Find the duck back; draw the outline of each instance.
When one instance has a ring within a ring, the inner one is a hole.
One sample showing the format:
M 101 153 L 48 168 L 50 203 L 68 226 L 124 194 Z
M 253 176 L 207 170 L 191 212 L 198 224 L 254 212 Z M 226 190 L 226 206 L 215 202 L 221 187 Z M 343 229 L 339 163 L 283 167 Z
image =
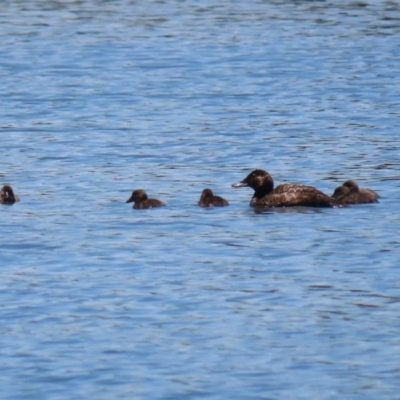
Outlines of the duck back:
M 313 207 L 332 207 L 338 204 L 334 200 L 314 187 L 298 184 L 283 184 L 278 186 L 269 194 L 261 198 L 253 197 L 251 201 L 251 206 L 278 207 L 304 206 Z
M 160 207 L 165 206 L 165 202 L 164 204 L 162 201 L 155 199 L 148 199 L 143 201 L 135 202 L 135 203 L 132 208 L 135 209 L 146 209 Z

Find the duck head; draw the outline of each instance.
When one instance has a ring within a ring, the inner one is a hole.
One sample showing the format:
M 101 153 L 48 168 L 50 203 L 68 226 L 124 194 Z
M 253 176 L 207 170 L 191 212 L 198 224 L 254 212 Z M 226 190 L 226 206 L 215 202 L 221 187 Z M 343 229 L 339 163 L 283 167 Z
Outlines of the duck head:
M 138 189 L 133 191 L 131 197 L 125 202 L 127 203 L 134 202 L 138 202 L 143 201 L 148 199 L 147 195 L 145 191 L 141 189 Z

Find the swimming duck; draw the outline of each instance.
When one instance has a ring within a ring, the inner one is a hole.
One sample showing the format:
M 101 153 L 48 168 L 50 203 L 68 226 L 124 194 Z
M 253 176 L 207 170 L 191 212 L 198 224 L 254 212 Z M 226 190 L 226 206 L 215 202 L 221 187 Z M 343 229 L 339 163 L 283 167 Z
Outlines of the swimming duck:
M 336 200 L 326 195 L 317 189 L 313 187 L 300 184 L 281 184 L 274 189 L 274 183 L 270 174 L 264 170 L 256 169 L 250 173 L 247 177 L 240 182 L 232 185 L 235 188 L 248 186 L 254 189 L 255 192 L 249 204 L 254 207 L 282 207 L 299 206 L 322 207 L 334 207 L 340 205 Z
M 377 203 L 380 196 L 374 191 L 370 189 L 366 188 L 360 188 L 356 182 L 352 180 L 345 181 L 341 186 L 337 187 L 331 197 L 336 200 L 342 204 L 352 204 L 373 203 Z
M 204 189 L 198 202 L 199 207 L 207 207 L 220 206 L 220 207 L 229 205 L 228 201 L 219 196 L 215 196 L 211 190 L 207 188 L 205 189 Z
M 4 185 L 0 191 L 0 204 L 6 204 L 11 205 L 15 203 L 15 202 L 19 202 L 20 200 L 18 196 L 14 194 L 12 187 L 9 185 Z
M 136 209 L 145 209 L 157 207 L 165 206 L 165 203 L 164 203 L 159 200 L 155 199 L 148 199 L 147 195 L 145 191 L 141 189 L 138 189 L 133 191 L 131 197 L 125 202 L 127 203 L 134 202 L 133 208 Z

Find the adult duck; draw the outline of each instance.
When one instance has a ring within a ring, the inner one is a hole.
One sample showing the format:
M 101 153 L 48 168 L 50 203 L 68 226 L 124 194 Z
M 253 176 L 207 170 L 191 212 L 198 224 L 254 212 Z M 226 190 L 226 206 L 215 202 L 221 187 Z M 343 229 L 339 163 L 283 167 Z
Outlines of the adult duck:
M 340 203 L 313 187 L 300 184 L 282 184 L 274 188 L 274 182 L 272 176 L 264 170 L 256 169 L 249 174 L 245 179 L 238 183 L 232 184 L 232 187 L 238 188 L 247 186 L 254 189 L 254 194 L 250 202 L 250 206 L 255 207 L 290 207 L 297 206 L 320 207 L 332 207 L 339 206 Z

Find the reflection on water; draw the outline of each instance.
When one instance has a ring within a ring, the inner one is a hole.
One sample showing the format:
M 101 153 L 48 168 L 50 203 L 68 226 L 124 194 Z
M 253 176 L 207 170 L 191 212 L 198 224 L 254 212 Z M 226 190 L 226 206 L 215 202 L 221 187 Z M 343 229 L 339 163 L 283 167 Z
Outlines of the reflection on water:
M 200 398 L 396 398 L 398 390 L 398 354 L 399 286 L 396 272 L 399 256 L 399 161 L 400 141 L 398 133 L 399 92 L 395 74 L 399 67 L 400 6 L 391 2 L 317 2 L 259 1 L 218 3 L 214 1 L 167 1 L 142 2 L 120 1 L 5 1 L 0 4 L 0 51 L 2 155 L 0 166 L 1 183 L 11 183 L 22 202 L 1 209 L 0 249 L 3 269 L 0 294 L 2 367 L 0 381 L 4 398 Z M 379 192 L 380 203 L 333 209 L 292 208 L 265 210 L 250 209 L 251 190 L 236 191 L 229 186 L 256 168 L 267 169 L 278 183 L 296 182 L 314 186 L 328 194 L 348 178 Z M 167 207 L 153 210 L 133 210 L 125 201 L 136 187 L 166 201 Z M 228 200 L 231 206 L 206 210 L 197 207 L 198 198 L 206 186 Z

